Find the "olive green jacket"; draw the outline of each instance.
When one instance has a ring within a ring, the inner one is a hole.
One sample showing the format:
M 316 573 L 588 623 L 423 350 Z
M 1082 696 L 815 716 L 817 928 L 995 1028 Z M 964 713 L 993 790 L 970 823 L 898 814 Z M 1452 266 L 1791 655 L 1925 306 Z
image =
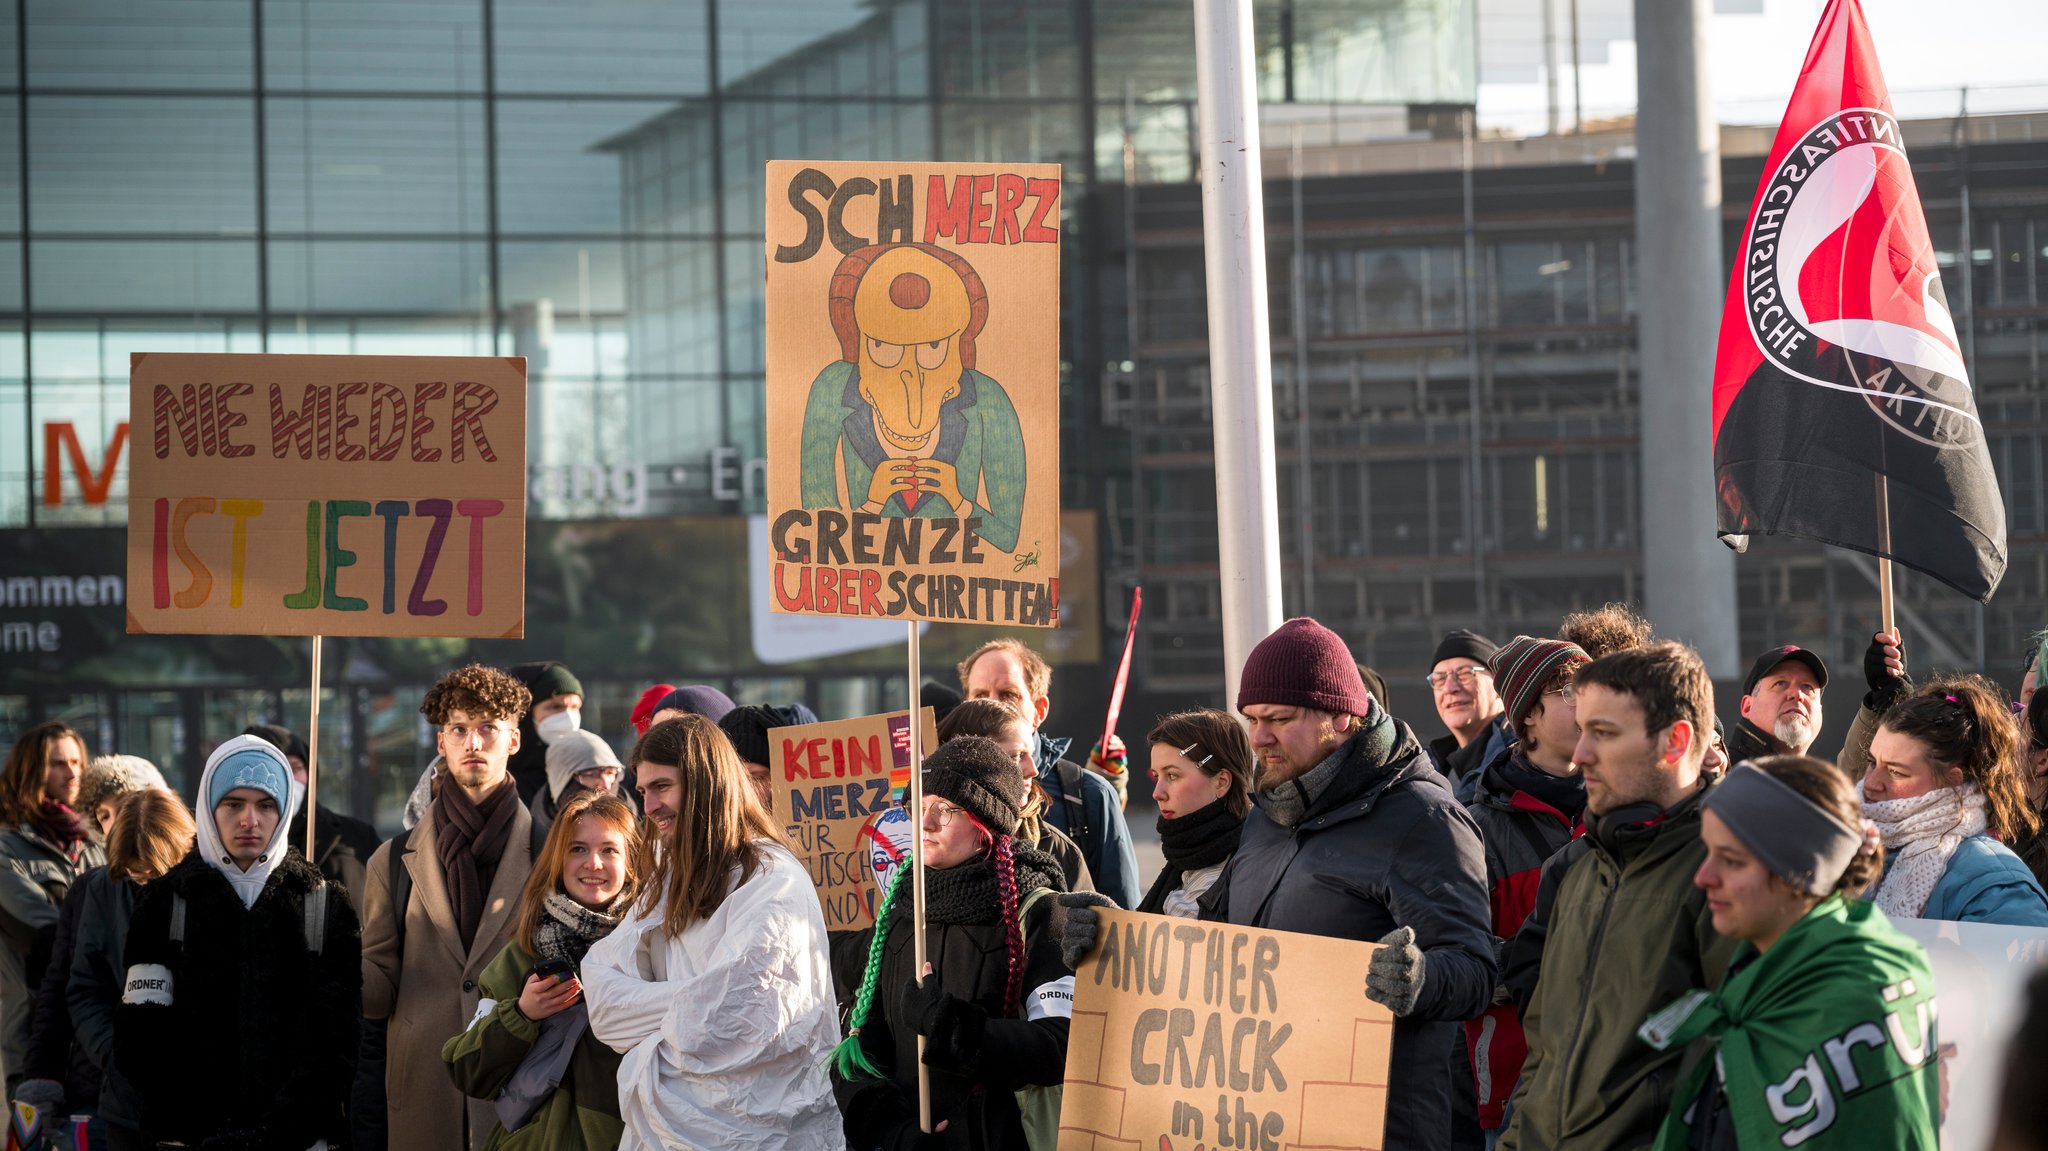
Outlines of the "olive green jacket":
M 525 1125 L 510 1134 L 494 1119 L 483 1145 L 485 1151 L 607 1151 L 619 1145 L 624 1129 L 619 1113 L 617 1078 L 621 1058 L 587 1031 L 578 1039 L 562 1082 Z M 515 940 L 488 964 L 478 979 L 480 997 L 496 1002 L 467 1029 L 445 1043 L 441 1054 L 457 1087 L 472 1098 L 493 1100 L 531 1049 L 539 1034 L 539 1025 L 521 1014 L 515 1005 L 536 959 Z
M 1719 986 L 1736 943 L 1714 931 L 1704 895 L 1691 881 L 1706 853 L 1698 835 L 1704 787 L 1659 817 L 1607 828 L 1600 821 L 1547 862 L 1536 909 L 1515 945 L 1541 947 L 1540 972 L 1523 1019 L 1529 1049 L 1509 1126 L 1498 1143 L 1499 1151 L 1621 1151 L 1651 1146 L 1671 1104 L 1683 1051 L 1655 1051 L 1636 1034 L 1643 1021 L 1691 989 Z

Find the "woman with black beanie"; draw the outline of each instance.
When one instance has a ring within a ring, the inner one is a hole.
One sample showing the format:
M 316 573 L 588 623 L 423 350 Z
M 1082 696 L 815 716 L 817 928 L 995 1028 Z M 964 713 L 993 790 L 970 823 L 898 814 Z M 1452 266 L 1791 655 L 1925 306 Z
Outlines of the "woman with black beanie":
M 1199 708 L 1166 716 L 1149 732 L 1151 793 L 1161 812 L 1157 826 L 1166 865 L 1135 910 L 1196 919 L 1214 918 L 1212 903 L 1204 903 L 1236 850 L 1249 807 L 1252 749 L 1243 727 L 1223 711 Z
M 1025 1151 L 1028 1141 L 1017 1089 L 1061 1084 L 1072 1004 L 1073 974 L 1060 958 L 1052 895 L 1064 890 L 1060 869 L 1050 858 L 1014 838 L 1024 798 L 1023 778 L 997 744 L 983 737 L 964 736 L 943 744 L 924 762 L 924 795 L 919 856 L 925 871 L 928 969 L 921 979 L 915 971 L 909 867 L 900 868 L 860 952 L 864 969 L 836 971 L 844 998 L 853 991 L 848 1037 L 833 1055 L 832 1072 L 849 1146 L 867 1151 L 925 1151 L 943 1146 L 1005 1151 Z M 925 1036 L 934 1133 L 921 1132 L 917 1107 L 917 1039 Z

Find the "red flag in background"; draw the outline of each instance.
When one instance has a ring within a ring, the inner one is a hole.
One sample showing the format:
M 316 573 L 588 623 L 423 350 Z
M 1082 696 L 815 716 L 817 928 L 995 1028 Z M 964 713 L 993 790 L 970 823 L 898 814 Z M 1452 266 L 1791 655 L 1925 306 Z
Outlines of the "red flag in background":
M 1832 0 L 1823 14 L 1767 162 L 1741 241 L 1723 313 L 1715 373 L 1714 438 L 1719 535 L 1739 552 L 1753 533 L 1800 536 L 1894 559 L 1981 601 L 1991 598 L 2007 563 L 2005 514 L 1953 318 L 1949 310 L 1906 150 L 1857 0 Z M 1878 491 L 1881 476 L 1889 492 L 1889 548 L 1883 547 Z

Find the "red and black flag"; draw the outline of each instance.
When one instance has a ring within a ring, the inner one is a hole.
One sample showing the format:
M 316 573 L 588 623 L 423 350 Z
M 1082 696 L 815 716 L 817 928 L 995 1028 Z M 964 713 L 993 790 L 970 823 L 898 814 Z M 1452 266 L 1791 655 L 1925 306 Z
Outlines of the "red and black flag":
M 1897 560 L 1979 600 L 1989 600 L 2007 566 L 2006 515 L 1902 137 L 1857 0 L 1832 0 L 1823 14 L 1772 149 L 1743 234 L 1723 313 L 1714 384 L 1714 442 L 1719 536 L 1740 552 L 1754 533 L 1800 536 Z M 1885 546 L 1881 499 L 1889 506 L 1889 547 Z

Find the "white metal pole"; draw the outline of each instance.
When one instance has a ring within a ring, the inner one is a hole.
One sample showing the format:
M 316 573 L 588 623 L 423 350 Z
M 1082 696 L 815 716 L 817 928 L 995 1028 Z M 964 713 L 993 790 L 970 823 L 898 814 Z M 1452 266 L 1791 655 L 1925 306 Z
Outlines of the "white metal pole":
M 1251 0 L 1195 0 L 1204 234 L 1227 703 L 1234 706 L 1241 669 L 1250 649 L 1282 622 L 1264 207 Z

